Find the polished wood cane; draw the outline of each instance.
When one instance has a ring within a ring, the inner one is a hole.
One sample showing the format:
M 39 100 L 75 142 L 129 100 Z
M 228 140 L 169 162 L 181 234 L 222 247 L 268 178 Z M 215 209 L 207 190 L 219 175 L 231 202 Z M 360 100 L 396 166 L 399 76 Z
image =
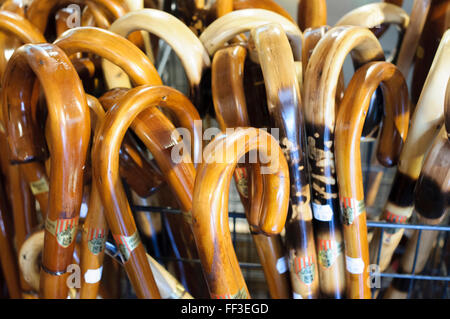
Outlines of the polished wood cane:
M 386 203 L 381 216 L 381 220 L 394 223 L 406 223 L 413 212 L 414 189 L 421 170 L 424 156 L 443 122 L 445 89 L 446 82 L 449 77 L 450 68 L 448 64 L 448 55 L 450 51 L 450 32 L 446 32 L 440 44 L 414 113 L 412 115 L 409 132 L 401 153 L 397 171 Z M 370 245 L 370 253 L 371 263 L 376 263 L 378 253 L 380 257 L 379 262 L 380 271 L 385 270 L 390 263 L 392 256 L 402 237 L 404 229 L 376 229 Z
M 212 67 L 212 91 L 217 119 L 223 133 L 230 129 L 250 126 L 247 112 L 243 82 L 244 64 L 247 53 L 243 46 L 237 45 L 224 48 L 220 50 L 214 55 Z M 287 299 L 292 295 L 285 257 L 283 241 L 279 235 L 267 236 L 261 233 L 251 225 L 257 223 L 257 216 L 250 216 L 250 206 L 256 194 L 252 194 L 253 187 L 249 184 L 257 177 L 252 175 L 258 174 L 258 171 L 251 171 L 251 166 L 247 164 L 242 164 L 238 163 L 234 173 L 234 177 L 240 198 L 244 206 L 247 218 L 250 224 L 250 229 L 263 269 L 268 286 L 271 298 L 276 299 Z M 249 176 L 251 173 L 253 178 Z
M 281 15 L 295 23 L 295 19 L 291 16 L 292 15 L 274 0 L 233 0 L 233 10 L 254 9 L 263 9 L 271 11 Z
M 334 145 L 334 137 L 336 110 L 336 90 L 339 85 L 339 80 L 345 58 L 350 52 L 356 68 L 368 62 L 384 59 L 382 48 L 374 34 L 365 28 L 353 26 L 332 27 L 317 44 L 309 60 L 305 75 L 304 92 L 304 112 L 306 120 L 306 127 L 308 155 L 308 161 L 311 168 L 312 208 L 317 227 L 323 229 L 317 233 L 323 233 L 326 240 L 330 242 L 329 246 L 334 248 L 334 256 L 344 253 L 339 248 L 339 244 L 342 240 L 339 236 L 339 230 L 334 234 L 331 230 L 336 228 L 334 221 L 341 216 L 340 211 L 334 156 L 336 149 Z M 345 284 L 339 281 L 333 281 L 334 287 L 327 289 L 333 293 L 342 296 L 345 291 Z
M 210 59 L 208 54 L 203 45 L 196 35 L 182 22 L 173 16 L 160 10 L 152 9 L 145 9 L 129 13 L 114 22 L 111 26 L 109 30 L 122 36 L 126 37 L 130 32 L 138 30 L 143 30 L 155 35 L 170 45 L 179 58 L 184 68 L 189 84 L 189 95 L 195 106 L 199 107 L 202 102 L 202 96 L 200 90 L 200 86 L 203 75 L 210 66 Z M 129 83 L 122 83 L 115 80 L 121 77 L 121 71 L 118 67 L 107 61 L 104 61 L 104 68 L 109 88 L 122 87 L 130 87 Z
M 228 226 L 228 189 L 238 160 L 247 153 L 251 151 L 259 151 L 259 160 L 264 159 L 267 165 L 262 176 L 264 186 L 263 190 L 264 195 L 251 203 L 253 209 L 261 209 L 257 226 L 261 232 L 270 236 L 280 233 L 286 220 L 288 203 L 289 181 L 287 164 L 283 154 L 276 140 L 269 134 L 262 130 L 251 128 L 245 128 L 230 134 L 218 134 L 204 150 L 204 161 L 200 164 L 194 190 L 194 197 L 192 215 L 193 229 L 201 260 L 211 297 L 215 299 L 244 299 L 250 297 L 234 251 Z
M 286 227 L 286 242 L 289 259 L 289 266 L 294 298 L 317 298 L 319 291 L 319 282 L 317 266 L 317 259 L 312 224 L 312 216 L 310 204 L 310 188 L 307 180 L 308 172 L 305 153 L 306 147 L 300 90 L 294 64 L 294 58 L 286 35 L 278 24 L 271 24 L 253 29 L 251 33 L 250 46 L 254 46 L 262 69 L 266 90 L 268 109 L 275 128 L 279 129 L 279 142 L 288 162 L 291 188 L 290 189 L 290 203 L 289 207 L 290 215 Z M 278 61 L 276 68 L 272 61 Z
M 406 137 L 409 123 L 408 92 L 406 82 L 399 70 L 392 64 L 385 62 L 374 62 L 366 64 L 356 71 L 345 92 L 336 121 L 335 136 L 337 181 L 339 186 L 339 197 L 343 222 L 346 264 L 347 288 L 346 298 L 371 298 L 370 287 L 368 283 L 369 250 L 367 235 L 366 215 L 364 201 L 360 149 L 360 142 L 363 124 L 368 110 L 372 94 L 381 83 L 385 101 L 385 118 L 383 122 L 377 153 L 379 161 L 386 166 L 391 166 L 398 161 L 400 151 Z
M 307 28 L 311 28 L 323 26 L 327 24 L 327 5 L 326 0 L 299 0 L 297 10 L 297 22 L 303 33 Z
M 48 109 L 48 126 L 51 139 L 49 143 L 51 159 L 51 167 L 48 210 L 45 223 L 46 232 L 41 274 L 40 296 L 44 298 L 66 298 L 68 290 L 66 283 L 67 274 L 67 268 L 72 261 L 73 250 L 81 203 L 84 167 L 90 132 L 90 121 L 84 93 L 81 82 L 78 77 L 67 56 L 56 46 L 49 44 L 28 44 L 23 46 L 14 53 L 7 67 L 3 80 L 3 111 L 4 117 L 9 119 L 8 130 L 12 153 L 16 162 L 35 161 L 36 157 L 30 156 L 22 149 L 15 149 L 15 145 L 19 145 L 18 140 L 23 145 L 33 145 L 34 139 L 31 135 L 21 136 L 20 128 L 29 123 L 23 118 L 29 118 L 30 96 L 36 77 L 41 82 L 48 104 L 54 106 Z M 62 86 L 61 78 L 66 79 Z M 27 148 L 33 150 L 32 146 Z
M 448 159 L 450 155 L 450 142 L 443 126 L 426 156 L 426 157 L 415 188 L 414 210 L 417 215 L 417 223 L 423 225 L 438 225 L 446 222 L 446 218 L 448 214 L 450 187 L 450 165 Z M 439 232 L 430 230 L 415 230 L 406 245 L 404 254 L 402 255 L 400 263 L 400 273 L 405 274 L 420 274 L 423 270 L 429 260 L 430 255 Z M 398 278 L 394 278 L 389 287 L 384 294 L 382 298 L 389 299 L 404 299 L 408 298 L 408 292 L 410 287 L 412 287 L 411 279 Z

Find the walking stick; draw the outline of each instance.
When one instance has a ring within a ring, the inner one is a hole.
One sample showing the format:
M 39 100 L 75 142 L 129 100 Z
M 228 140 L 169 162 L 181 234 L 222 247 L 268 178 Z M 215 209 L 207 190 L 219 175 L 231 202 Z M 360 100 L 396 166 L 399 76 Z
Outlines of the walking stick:
M 239 34 L 247 32 L 254 28 L 270 23 L 279 23 L 287 35 L 293 52 L 295 61 L 301 61 L 301 56 L 302 34 L 298 27 L 293 23 L 279 14 L 267 10 L 259 9 L 245 9 L 232 12 L 221 17 L 209 25 L 202 33 L 199 37 L 210 56 L 213 56 L 216 51 L 229 41 Z
M 343 226 L 346 262 L 347 298 L 370 298 L 370 287 L 368 283 L 369 272 L 367 268 L 369 264 L 369 256 L 362 176 L 360 150 L 360 142 L 362 129 L 373 92 L 381 84 L 385 101 L 385 117 L 378 147 L 378 159 L 384 166 L 391 166 L 397 162 L 402 145 L 406 137 L 409 123 L 408 92 L 406 82 L 399 70 L 392 64 L 385 62 L 375 62 L 366 64 L 356 71 L 347 88 L 337 116 L 335 132 L 336 160 L 336 168 Z
M 247 53 L 244 47 L 238 45 L 220 49 L 214 56 L 212 67 L 212 90 L 216 115 L 218 121 L 222 132 L 226 132 L 227 128 L 250 127 L 247 113 L 243 81 L 244 64 Z M 254 188 L 249 184 L 257 177 L 253 174 L 258 174 L 258 171 L 250 171 L 251 166 L 247 164 L 238 164 L 234 174 L 235 180 L 240 197 L 245 209 L 248 220 L 250 224 L 250 229 L 263 269 L 268 286 L 271 298 L 278 299 L 288 299 L 291 295 L 291 291 L 289 279 L 286 270 L 286 266 L 283 268 L 285 261 L 283 244 L 280 235 L 268 236 L 258 233 L 258 230 L 251 226 L 257 223 L 258 216 L 250 216 L 250 207 L 251 203 L 254 199 L 254 194 L 250 191 Z M 248 176 L 252 174 L 252 179 Z
M 264 185 L 263 196 L 252 202 L 252 209 L 261 209 L 257 226 L 261 232 L 270 236 L 280 233 L 284 225 L 287 213 L 289 185 L 287 164 L 283 154 L 275 139 L 264 131 L 252 128 L 246 128 L 230 134 L 220 134 L 205 148 L 204 161 L 200 164 L 194 190 L 194 197 L 192 214 L 193 228 L 204 272 L 207 279 L 211 297 L 216 299 L 231 298 L 250 298 L 248 290 L 246 286 L 232 245 L 230 232 L 228 226 L 228 191 L 232 176 L 239 158 L 249 152 L 258 150 L 260 159 L 264 159 L 267 163 L 263 177 L 263 184 L 255 184 L 256 187 Z
M 224 0 L 225 4 L 222 5 L 223 10 L 222 8 L 219 13 L 219 5 L 217 4 L 222 2 L 217 2 L 212 5 L 211 10 L 213 10 L 216 6 L 216 11 L 217 19 L 224 15 L 233 11 L 247 9 L 262 9 L 274 12 L 285 17 L 287 19 L 294 23 L 296 23 L 292 16 L 291 16 L 287 10 L 286 10 L 276 2 L 273 0 Z
M 120 129 L 124 124 L 132 126 L 134 130 L 143 141 L 155 157 L 157 163 L 164 175 L 168 177 L 169 184 L 174 188 L 174 192 L 177 196 L 184 211 L 190 211 L 192 203 L 192 195 L 193 179 L 195 176 L 195 170 L 190 160 L 188 163 L 178 163 L 171 156 L 171 150 L 179 144 L 172 136 L 174 130 L 154 130 L 145 132 L 142 130 L 143 124 L 138 116 L 142 111 L 148 109 L 151 113 L 147 112 L 150 123 L 155 116 L 162 116 L 161 112 L 151 106 L 165 106 L 174 111 L 181 123 L 184 127 L 189 127 L 195 143 L 198 143 L 199 135 L 191 114 L 196 114 L 196 110 L 186 97 L 177 91 L 168 87 L 150 86 L 142 86 L 137 88 L 132 89 L 121 98 L 117 105 L 112 108 L 110 112 L 114 111 L 118 114 L 114 125 L 118 124 Z M 117 235 L 121 234 L 116 226 L 112 226 L 113 221 L 109 219 L 117 218 L 107 214 L 108 223 L 113 233 Z M 102 198 L 108 213 L 113 210 L 107 206 L 110 205 L 106 199 L 109 193 L 105 191 L 101 191 Z M 189 235 L 189 226 L 186 222 L 188 229 L 184 228 L 180 233 L 187 238 Z M 119 113 L 132 106 L 137 113 L 132 112 L 124 114 Z M 102 125 L 109 130 L 115 129 L 111 123 Z M 103 147 L 113 147 L 110 142 Z M 114 135 L 111 137 L 115 139 L 122 138 Z M 131 117 L 128 122 L 126 117 L 122 118 L 124 116 Z M 168 122 L 164 116 L 161 118 Z M 129 234 L 133 233 L 129 230 Z M 96 159 L 96 162 L 101 161 Z M 97 143 L 104 143 L 100 141 Z
M 0 262 L 2 269 L 3 277 L 6 283 L 8 289 L 8 293 L 10 298 L 18 299 L 22 298 L 22 294 L 18 269 L 17 258 L 14 248 L 10 240 L 11 236 L 11 228 L 10 221 L 8 218 L 6 200 L 7 196 L 4 190 L 3 181 L 0 180 Z
M 402 149 L 396 174 L 386 203 L 381 216 L 382 220 L 395 223 L 406 223 L 412 213 L 414 196 L 413 194 L 417 179 L 420 173 L 423 158 L 443 121 L 445 88 L 450 72 L 450 68 L 447 57 L 450 51 L 450 32 L 446 32 L 442 39 L 423 89 L 417 106 L 412 116 L 409 133 Z M 403 234 L 403 229 L 387 230 L 376 229 L 370 247 L 371 263 L 377 263 L 375 258 L 380 254 L 379 263 L 380 271 L 385 270 L 389 264 L 395 249 L 399 243 Z
M 36 157 L 29 157 L 27 153 L 21 155 L 21 150 L 14 149 L 14 145 L 26 145 L 26 149 L 33 150 L 34 137 L 29 135 L 22 136 L 20 129 L 29 123 L 30 93 L 33 87 L 35 79 L 39 80 L 44 90 L 48 105 L 52 105 L 52 108 L 48 108 L 50 141 L 51 169 L 48 208 L 45 225 L 46 230 L 44 251 L 42 260 L 40 295 L 44 298 L 66 298 L 68 290 L 66 283 L 67 269 L 72 260 L 74 243 L 82 197 L 83 173 L 89 137 L 90 124 L 85 97 L 81 82 L 78 77 L 67 56 L 56 46 L 49 44 L 28 44 L 23 46 L 14 53 L 8 65 L 3 78 L 3 111 L 4 117 L 10 119 L 7 127 L 12 153 L 16 161 L 35 161 Z M 61 82 L 61 77 L 65 79 L 64 86 Z
M 279 129 L 280 145 L 288 161 L 291 188 L 289 209 L 290 215 L 286 227 L 286 243 L 289 255 L 289 262 L 292 284 L 295 298 L 313 298 L 318 297 L 319 281 L 316 263 L 317 262 L 312 224 L 312 215 L 309 201 L 310 197 L 309 184 L 307 180 L 308 172 L 306 161 L 304 154 L 305 146 L 304 126 L 299 86 L 294 65 L 294 59 L 286 36 L 279 25 L 271 24 L 251 30 L 251 40 L 255 47 L 264 77 L 268 107 L 271 118 L 275 127 Z M 275 68 L 272 61 L 278 61 Z
M 388 29 L 390 25 L 388 24 L 382 24 L 380 25 L 375 27 L 370 30 L 375 34 L 377 38 L 381 38 L 381 37 Z M 403 7 L 403 0 L 383 0 L 384 3 L 388 3 L 393 4 L 399 7 Z
M 297 22 L 302 32 L 304 32 L 307 28 L 311 28 L 323 26 L 327 24 L 327 7 L 326 0 L 299 0 L 298 4 L 297 13 Z
M 311 169 L 312 199 L 312 206 L 316 227 L 321 230 L 317 233 L 320 238 L 322 233 L 325 240 L 329 240 L 329 246 L 335 248 L 327 253 L 336 256 L 336 261 L 342 260 L 339 244 L 343 241 L 340 236 L 338 219 L 340 215 L 340 211 L 334 159 L 334 154 L 336 150 L 334 146 L 334 137 L 336 106 L 336 89 L 339 85 L 339 80 L 345 58 L 351 51 L 354 63 L 357 67 L 371 61 L 383 60 L 383 52 L 381 46 L 375 36 L 366 28 L 351 26 L 341 26 L 330 29 L 318 43 L 311 56 L 306 70 L 304 88 L 304 98 L 306 125 L 306 130 L 308 145 L 308 158 Z M 327 289 L 337 296 L 342 296 L 346 285 L 340 281 L 334 281 L 334 287 Z M 323 266 L 330 264 L 324 259 Z M 343 265 L 336 264 L 340 270 Z M 326 257 L 326 250 L 322 254 Z
M 418 217 L 417 224 L 430 225 L 437 225 L 443 222 L 448 214 L 448 201 L 450 190 L 450 166 L 448 160 L 450 153 L 450 142 L 444 127 L 440 131 L 426 157 L 415 188 L 414 209 Z M 400 265 L 400 273 L 407 274 L 416 274 L 421 273 L 429 259 L 430 254 L 439 232 L 437 231 L 415 230 L 413 234 L 408 240 Z M 404 299 L 408 298 L 408 290 L 412 286 L 411 279 L 394 278 L 390 286 L 384 294 L 384 298 Z
M 129 13 L 114 22 L 111 26 L 109 30 L 120 35 L 125 37 L 131 32 L 137 30 L 143 30 L 155 35 L 169 44 L 173 49 L 181 61 L 185 71 L 189 84 L 190 92 L 189 96 L 194 105 L 198 107 L 202 104 L 202 93 L 200 90 L 200 86 L 203 75 L 210 66 L 210 59 L 208 54 L 198 38 L 186 25 L 172 15 L 156 9 L 145 9 Z M 130 87 L 129 83 L 114 81 L 120 76 L 121 70 L 110 62 L 104 61 L 104 68 L 109 88 L 120 87 Z

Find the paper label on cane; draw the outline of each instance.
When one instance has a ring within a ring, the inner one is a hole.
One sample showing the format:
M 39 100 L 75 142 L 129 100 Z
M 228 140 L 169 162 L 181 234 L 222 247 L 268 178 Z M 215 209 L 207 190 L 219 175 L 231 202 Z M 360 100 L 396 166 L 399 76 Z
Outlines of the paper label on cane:
M 287 272 L 288 267 L 287 262 L 285 257 L 282 257 L 277 260 L 276 267 L 279 274 L 283 274 L 283 273 Z
M 342 221 L 344 225 L 352 225 L 356 218 L 364 212 L 365 212 L 365 205 L 364 200 L 358 200 L 354 198 L 348 197 L 340 197 L 340 204 L 342 216 Z
M 75 238 L 78 224 L 78 217 L 70 219 L 58 219 L 54 221 L 47 218 L 45 225 L 45 229 L 50 233 L 56 237 L 57 242 L 61 247 L 66 248 L 71 245 Z
M 214 299 L 247 299 L 248 297 L 247 293 L 245 288 L 241 288 L 234 294 L 226 293 L 228 294 L 217 294 L 211 293 L 211 298 Z
M 100 281 L 102 275 L 102 271 L 103 267 L 101 266 L 100 268 L 96 269 L 88 269 L 85 274 L 84 277 L 86 283 L 94 284 Z
M 138 233 L 137 231 L 132 235 L 131 236 L 113 235 L 113 236 L 118 246 L 118 249 L 124 263 L 128 261 L 131 255 L 131 253 L 140 243 L 140 238 Z
M 45 177 L 43 177 L 37 181 L 33 182 L 30 183 L 30 187 L 33 194 L 34 195 L 36 195 L 44 193 L 49 191 L 49 188 L 48 183 Z
M 106 230 L 104 229 L 100 229 L 90 228 L 87 235 L 88 241 L 88 248 L 91 253 L 95 255 L 97 255 L 104 250 L 106 241 Z
M 313 213 L 315 219 L 321 221 L 328 222 L 326 221 L 331 221 L 333 217 L 333 212 L 330 206 L 328 205 L 322 205 L 314 203 L 312 203 Z
M 360 258 L 354 258 L 347 256 L 346 257 L 346 268 L 350 273 L 355 274 L 362 274 L 364 270 L 364 263 L 362 259 Z
M 301 295 L 294 292 L 293 293 L 293 299 L 303 299 L 303 297 Z

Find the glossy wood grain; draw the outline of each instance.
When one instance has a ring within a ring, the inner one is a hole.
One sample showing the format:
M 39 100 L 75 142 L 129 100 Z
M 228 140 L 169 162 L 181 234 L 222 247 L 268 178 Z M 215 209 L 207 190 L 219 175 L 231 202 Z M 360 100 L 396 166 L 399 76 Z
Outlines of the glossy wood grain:
M 287 164 L 282 152 L 274 138 L 264 131 L 251 128 L 247 128 L 228 135 L 222 133 L 214 138 L 205 149 L 204 160 L 199 167 L 194 190 L 194 197 L 192 215 L 193 228 L 204 272 L 207 279 L 211 297 L 216 299 L 229 298 L 249 298 L 250 296 L 246 286 L 234 251 L 228 226 L 228 191 L 234 170 L 240 157 L 253 150 L 258 150 L 262 155 L 266 155 L 268 162 L 263 176 L 265 186 L 262 202 L 252 202 L 252 205 L 263 208 L 258 225 L 263 233 L 270 235 L 276 235 L 283 229 L 287 214 L 289 181 Z
M 406 223 L 413 212 L 414 188 L 421 170 L 424 157 L 439 129 L 443 123 L 445 92 L 450 70 L 447 57 L 450 49 L 450 35 L 448 31 L 442 39 L 431 68 L 418 103 L 412 115 L 409 133 L 401 153 L 397 171 L 386 203 L 381 216 L 381 220 L 397 223 Z M 389 264 L 395 249 L 399 243 L 403 234 L 403 229 L 392 231 L 383 230 L 383 235 L 380 230 L 376 230 L 370 245 L 371 258 L 376 258 L 382 235 L 383 236 L 380 255 L 380 270 L 383 271 Z M 376 259 L 371 259 L 372 263 Z
M 326 0 L 299 0 L 297 10 L 297 22 L 301 30 L 304 31 L 308 28 L 318 27 L 323 26 L 327 24 L 327 5 Z
M 366 212 L 364 204 L 364 193 L 362 175 L 360 149 L 360 142 L 363 125 L 370 103 L 371 97 L 377 87 L 381 84 L 386 103 L 385 112 L 386 116 L 383 122 L 383 128 L 378 145 L 378 153 L 381 163 L 390 166 L 398 161 L 399 153 L 408 131 L 409 120 L 408 93 L 406 82 L 398 69 L 392 64 L 385 62 L 373 62 L 365 65 L 356 71 L 347 88 L 337 116 L 335 132 L 336 160 L 336 168 L 343 225 L 346 261 L 347 293 L 347 298 L 371 298 L 371 292 L 368 283 L 369 248 L 367 237 Z
M 306 130 L 308 145 L 308 159 L 311 169 L 312 207 L 316 225 L 320 230 L 317 235 L 324 234 L 323 240 L 330 241 L 338 261 L 342 260 L 340 264 L 336 264 L 336 272 L 342 275 L 343 239 L 339 231 L 340 227 L 338 219 L 341 217 L 334 157 L 336 149 L 334 145 L 334 135 L 336 116 L 336 93 L 339 86 L 343 63 L 347 55 L 350 54 L 356 67 L 363 65 L 368 62 L 384 59 L 382 48 L 375 36 L 368 29 L 354 26 L 343 26 L 331 28 L 317 44 L 309 60 L 305 75 L 304 92 L 304 111 L 306 122 Z M 343 294 L 345 290 L 345 285 L 342 279 L 334 281 L 332 289 L 327 285 L 328 294 L 333 293 L 338 296 Z
M 23 46 L 15 52 L 7 66 L 3 80 L 3 115 L 9 119 L 8 130 L 10 139 L 21 135 L 12 133 L 17 128 L 10 123 L 20 123 L 20 119 L 11 118 L 17 114 L 14 110 L 30 105 L 29 101 L 30 95 L 23 92 L 30 92 L 36 78 L 41 82 L 48 104 L 54 107 L 48 108 L 49 120 L 51 165 L 49 204 L 46 222 L 45 250 L 43 255 L 40 294 L 42 298 L 66 298 L 68 289 L 65 280 L 67 276 L 67 267 L 71 262 L 74 247 L 73 242 L 81 204 L 84 167 L 90 132 L 90 121 L 84 93 L 81 82 L 78 77 L 67 56 L 56 46 L 49 44 L 29 44 Z M 32 136 L 25 136 L 25 144 L 33 144 Z M 63 86 L 59 79 L 66 79 Z M 12 146 L 16 145 L 12 139 Z
M 270 11 L 262 9 L 246 9 L 242 10 L 234 11 L 216 20 L 205 29 L 199 37 L 211 57 L 216 51 L 228 41 L 229 41 L 239 34 L 244 33 L 252 29 L 270 22 L 273 23 L 278 23 L 281 25 L 288 36 L 291 47 L 296 61 L 301 61 L 302 34 L 298 27 L 293 23 L 291 21 L 280 15 Z
M 147 31 L 168 43 L 180 59 L 185 71 L 190 87 L 190 98 L 196 106 L 201 103 L 200 84 L 203 75 L 206 69 L 210 67 L 210 60 L 209 55 L 196 35 L 182 22 L 173 16 L 160 10 L 152 9 L 145 9 L 129 13 L 117 20 L 111 26 L 109 30 L 122 36 L 127 36 L 131 31 L 140 30 Z M 116 77 L 121 71 L 111 64 L 105 61 L 104 66 L 107 71 L 106 76 L 112 76 Z M 115 83 L 113 77 L 109 82 L 109 88 L 120 87 L 127 87 L 127 83 Z
M 263 9 L 267 10 L 272 11 L 283 16 L 291 21 L 295 24 L 295 20 L 290 13 L 274 0 L 233 0 L 233 10 L 254 9 Z
M 223 132 L 226 132 L 227 128 L 250 127 L 246 105 L 243 80 L 246 51 L 244 47 L 238 45 L 220 49 L 214 56 L 212 67 L 212 92 L 214 101 L 216 117 Z M 252 235 L 260 261 L 263 267 L 271 298 L 278 299 L 287 299 L 292 295 L 287 271 L 283 273 L 277 268 L 280 258 L 282 263 L 285 254 L 283 244 L 280 236 L 266 236 L 262 234 L 258 234 L 258 230 L 255 226 L 258 222 L 258 214 L 252 214 L 255 216 L 250 216 L 250 206 L 252 201 L 255 200 L 255 196 L 260 196 L 263 194 L 251 194 L 252 185 L 250 185 L 251 181 L 249 174 L 260 174 L 255 170 L 251 171 L 251 165 L 238 163 L 237 168 L 234 173 L 234 177 L 241 200 L 244 206 Z

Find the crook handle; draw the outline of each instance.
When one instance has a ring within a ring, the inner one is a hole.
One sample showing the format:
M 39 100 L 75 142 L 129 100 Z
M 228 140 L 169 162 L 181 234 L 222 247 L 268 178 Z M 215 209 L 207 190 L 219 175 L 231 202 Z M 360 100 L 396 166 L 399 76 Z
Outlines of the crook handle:
M 368 278 L 369 253 L 367 236 L 366 215 L 362 177 L 360 150 L 360 140 L 364 122 L 373 92 L 381 84 L 386 101 L 386 115 L 380 139 L 384 139 L 395 145 L 398 149 L 392 149 L 390 153 L 399 153 L 402 143 L 406 137 L 409 122 L 408 93 L 406 82 L 398 69 L 392 64 L 385 62 L 373 62 L 365 65 L 356 71 L 345 93 L 337 116 L 335 141 L 336 145 L 336 169 L 344 233 L 347 281 L 347 298 L 370 298 L 370 288 L 367 282 Z M 380 140 L 380 147 L 387 145 Z M 387 122 L 392 122 L 389 126 Z

